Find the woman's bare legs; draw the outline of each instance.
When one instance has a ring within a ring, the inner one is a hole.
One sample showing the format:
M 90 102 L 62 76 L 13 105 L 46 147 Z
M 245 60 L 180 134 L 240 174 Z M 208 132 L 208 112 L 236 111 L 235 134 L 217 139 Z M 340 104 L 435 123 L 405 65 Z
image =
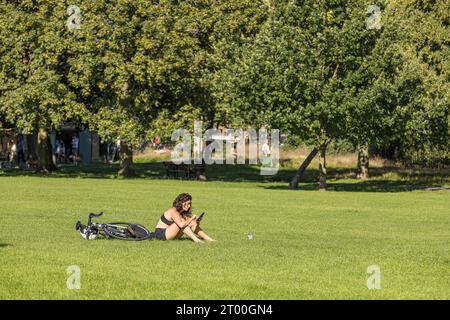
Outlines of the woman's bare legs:
M 167 240 L 173 240 L 179 238 L 181 235 L 183 233 L 194 241 L 197 242 L 202 242 L 194 233 L 189 226 L 181 230 L 176 223 L 174 223 L 168 227 L 165 231 L 165 235 Z
M 195 242 L 201 242 L 199 243 L 204 242 L 201 239 L 196 236 L 196 234 L 192 231 L 190 227 L 187 227 L 183 229 L 183 233 L 189 237 Z
M 194 220 L 190 225 L 190 229 L 198 236 L 202 239 L 206 240 L 207 241 L 216 241 L 216 240 L 212 238 L 205 232 L 199 227 L 199 223 L 198 222 Z
M 201 230 L 197 232 L 197 235 L 201 238 L 207 241 L 218 241 L 212 238 L 202 230 Z

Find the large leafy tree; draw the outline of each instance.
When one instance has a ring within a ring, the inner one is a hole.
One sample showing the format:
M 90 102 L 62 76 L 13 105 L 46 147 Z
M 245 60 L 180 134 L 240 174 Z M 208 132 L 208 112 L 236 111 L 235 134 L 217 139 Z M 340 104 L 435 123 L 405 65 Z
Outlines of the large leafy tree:
M 186 110 L 200 110 L 202 119 L 214 119 L 215 110 L 209 90 L 209 75 L 214 66 L 211 57 L 214 53 L 213 44 L 220 39 L 252 32 L 258 23 L 254 13 L 256 7 L 252 1 L 231 1 L 226 3 L 206 0 L 182 1 L 136 1 L 122 0 L 113 2 L 105 0 L 79 3 L 50 1 L 41 3 L 33 1 L 12 1 L 2 4 L 2 17 L 17 17 L 11 24 L 2 23 L 2 31 L 2 75 L 5 84 L 2 88 L 3 112 L 22 130 L 43 129 L 47 130 L 57 127 L 65 120 L 72 120 L 77 117 L 92 129 L 97 130 L 103 139 L 121 140 L 122 162 L 121 174 L 129 176 L 133 148 L 140 143 L 146 132 L 157 125 L 163 127 L 174 117 L 186 117 Z M 75 11 L 68 12 L 69 5 L 78 5 Z M 21 70 L 32 64 L 27 73 Z M 39 73 L 35 71 L 37 64 L 40 68 Z M 73 23 L 78 24 L 73 28 L 68 27 Z M 72 22 L 70 15 L 76 15 Z
M 384 133 L 380 135 L 379 141 L 385 145 L 395 145 L 397 154 L 402 159 L 423 164 L 430 164 L 434 161 L 442 162 L 450 160 L 449 147 L 449 136 L 450 60 L 450 52 L 448 32 L 449 19 L 448 2 L 444 0 L 430 1 L 415 0 L 413 1 L 388 1 L 384 12 L 383 33 L 378 43 L 373 63 L 374 72 L 377 76 L 374 84 L 371 104 L 378 107 L 383 106 L 387 113 L 389 122 Z
M 234 62 L 234 57 L 243 44 L 254 38 L 267 16 L 267 5 L 265 0 L 231 0 L 227 1 L 215 0 L 192 0 L 179 2 L 173 7 L 171 15 L 176 22 L 176 29 L 186 33 L 183 37 L 190 37 L 192 51 L 189 55 L 189 65 L 184 75 L 185 79 L 189 78 L 192 82 L 181 98 L 168 100 L 169 103 L 161 107 L 162 112 L 158 113 L 156 120 L 153 124 L 152 133 L 159 135 L 165 140 L 169 140 L 174 129 L 183 128 L 193 131 L 194 120 L 202 120 L 205 124 L 204 128 L 210 128 L 229 124 L 225 116 L 225 111 L 220 103 L 216 103 L 212 90 L 212 85 L 216 72 L 221 69 L 227 64 Z
M 79 94 L 79 99 L 89 102 L 89 126 L 98 131 L 103 139 L 121 140 L 121 168 L 118 175 L 128 176 L 132 174 L 132 150 L 141 143 L 152 120 L 163 106 L 178 99 L 184 93 L 183 86 L 189 86 L 190 78 L 182 76 L 187 64 L 186 53 L 191 46 L 189 37 L 185 39 L 174 27 L 174 20 L 171 15 L 172 9 L 170 1 L 157 2 L 120 0 L 115 2 L 107 1 L 99 1 L 79 4 L 82 17 L 80 28 L 72 30 L 71 49 L 69 63 L 69 80 Z
M 320 189 L 325 189 L 326 173 L 325 157 L 327 146 L 332 140 L 346 135 L 350 123 L 348 109 L 349 101 L 357 98 L 356 88 L 359 84 L 361 78 L 367 77 L 366 57 L 370 56 L 380 31 L 368 29 L 366 25 L 367 1 L 287 1 L 272 5 L 272 13 L 254 42 L 244 47 L 241 55 L 219 73 L 215 82 L 216 95 L 222 106 L 231 117 L 241 122 L 255 126 L 267 125 L 287 131 L 298 136 L 307 143 L 316 147 L 320 154 Z M 298 180 L 291 185 L 296 186 Z
M 65 24 L 66 7 L 62 1 L 46 1 L 39 4 L 35 1 L 1 1 L 0 6 L 0 111 L 9 123 L 14 124 L 15 128 L 24 133 L 37 132 L 37 144 L 38 162 L 40 169 L 48 171 L 55 170 L 51 157 L 51 147 L 49 137 L 49 130 L 57 128 L 66 120 L 77 122 L 81 119 L 85 111 L 84 105 L 77 102 L 75 95 L 67 81 L 67 47 L 64 39 L 67 35 Z
M 255 28 L 256 22 L 246 23 L 254 20 L 256 6 L 250 1 L 232 1 L 224 3 L 210 0 L 176 1 L 167 1 L 121 0 L 113 3 L 107 0 L 80 4 L 83 18 L 80 29 L 74 30 L 71 49 L 69 80 L 81 95 L 80 100 L 90 100 L 90 125 L 104 137 L 123 141 L 123 153 L 124 164 L 129 164 L 132 150 L 148 132 L 157 134 L 166 133 L 173 128 L 174 119 L 192 119 L 193 114 L 206 121 L 213 121 L 215 113 L 209 87 L 210 74 L 214 68 L 211 57 L 214 53 L 214 43 L 230 34 L 234 35 Z M 128 174 L 128 166 L 123 166 L 121 173 Z M 185 124 L 190 121 L 175 122 Z

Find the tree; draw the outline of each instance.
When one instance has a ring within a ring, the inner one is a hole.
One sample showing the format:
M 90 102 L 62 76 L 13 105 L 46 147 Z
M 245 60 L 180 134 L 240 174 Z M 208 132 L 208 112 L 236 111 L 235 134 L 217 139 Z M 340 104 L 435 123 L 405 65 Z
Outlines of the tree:
M 349 126 L 349 122 L 346 101 L 358 99 L 355 93 L 355 85 L 365 73 L 365 57 L 370 55 L 380 31 L 367 30 L 366 17 L 367 5 L 365 1 L 284 1 L 280 4 L 274 5 L 271 16 L 253 42 L 244 46 L 242 53 L 235 61 L 220 72 L 215 83 L 216 94 L 224 109 L 230 110 L 229 114 L 254 126 L 268 125 L 297 135 L 306 143 L 315 146 L 319 155 L 320 170 L 319 185 L 320 190 L 324 190 L 326 185 L 326 164 L 325 157 L 328 144 L 334 139 L 345 136 Z M 295 181 L 291 186 L 296 188 Z
M 448 2 L 443 0 L 433 1 L 414 0 L 416 1 L 404 1 L 388 2 L 385 11 L 384 31 L 377 45 L 374 66 L 378 75 L 373 92 L 373 103 L 379 106 L 383 105 L 389 116 L 387 129 L 380 139 L 384 145 L 397 145 L 398 156 L 405 161 L 423 164 L 430 164 L 435 161 L 440 162 L 449 161 L 449 98 L 450 94 L 449 73 L 450 50 L 448 36 Z
M 201 0 L 180 2 L 172 1 L 121 0 L 114 3 L 104 0 L 80 4 L 82 19 L 80 29 L 73 30 L 69 78 L 70 83 L 81 93 L 80 100 L 89 101 L 89 124 L 105 139 L 119 139 L 127 147 L 122 149 L 128 151 L 125 164 L 131 164 L 131 149 L 141 143 L 140 139 L 150 133 L 167 132 L 171 127 L 172 117 L 190 117 L 186 110 L 197 110 L 204 120 L 214 119 L 214 111 L 209 91 L 208 74 L 210 69 L 208 56 L 212 51 L 216 27 L 225 31 L 225 24 L 217 10 L 218 1 Z M 129 172 L 129 169 L 121 168 L 123 173 Z M 238 12 L 239 6 L 231 14 Z M 228 6 L 220 4 L 222 9 Z M 239 1 L 233 1 L 235 6 Z
M 206 124 L 204 128 L 212 128 L 221 125 L 228 125 L 222 105 L 215 103 L 216 96 L 212 93 L 212 85 L 217 70 L 223 69 L 223 64 L 230 63 L 234 55 L 234 51 L 239 49 L 241 45 L 257 34 L 262 23 L 267 17 L 267 7 L 264 0 L 232 0 L 228 1 L 214 0 L 196 0 L 180 2 L 172 8 L 171 15 L 176 23 L 175 29 L 185 33 L 182 38 L 191 38 L 190 53 L 185 56 L 188 63 L 181 65 L 185 68 L 184 79 L 189 80 L 189 85 L 183 87 L 183 95 L 175 98 L 166 99 L 167 103 L 158 108 L 161 112 L 157 115 L 152 127 L 153 134 L 160 135 L 164 139 L 169 140 L 174 129 L 182 128 L 192 130 L 195 120 L 201 120 Z
M 127 177 L 133 174 L 132 167 L 132 150 L 142 142 L 151 105 L 150 100 L 154 91 L 149 88 L 148 83 L 141 72 L 145 65 L 144 55 L 146 48 L 149 44 L 144 39 L 146 24 L 151 14 L 151 3 L 147 1 L 98 1 L 80 4 L 79 11 L 80 16 L 79 27 L 70 30 L 70 36 L 66 38 L 70 48 L 68 60 L 68 81 L 77 93 L 77 98 L 84 103 L 88 111 L 86 116 L 87 122 L 92 130 L 96 130 L 104 140 L 120 140 L 120 168 L 119 175 Z
M 209 91 L 208 79 L 211 68 L 209 55 L 213 53 L 213 43 L 227 35 L 253 28 L 256 22 L 248 23 L 253 17 L 246 8 L 253 10 L 252 1 L 234 1 L 223 4 L 219 1 L 200 0 L 180 2 L 168 1 L 135 1 L 123 0 L 114 2 L 104 1 L 79 3 L 79 7 L 69 6 L 69 2 L 52 1 L 44 3 L 30 1 L 2 3 L 2 17 L 17 17 L 11 24 L 2 23 L 2 54 L 2 78 L 5 84 L 1 89 L 3 107 L 2 111 L 22 130 L 46 128 L 39 136 L 47 139 L 49 129 L 56 128 L 65 120 L 74 120 L 89 125 L 91 130 L 97 130 L 102 139 L 121 140 L 122 175 L 131 175 L 132 149 L 138 145 L 149 130 L 155 129 L 153 123 L 161 125 L 160 119 L 174 115 L 184 116 L 183 112 L 188 109 L 201 110 L 201 117 L 214 120 L 214 110 Z M 37 63 L 41 77 L 33 79 Z M 32 63 L 34 70 L 21 70 Z M 52 97 L 40 96 L 47 91 Z M 32 91 L 37 94 L 32 96 L 24 94 Z M 33 113 L 26 108 L 32 105 Z
M 26 133 L 37 132 L 37 143 L 38 165 L 41 170 L 50 171 L 55 169 L 51 156 L 51 147 L 49 137 L 49 131 L 54 128 L 58 128 L 65 120 L 79 121 L 85 112 L 84 105 L 77 102 L 75 94 L 67 83 L 66 57 L 67 47 L 64 39 L 67 32 L 65 21 L 66 8 L 64 4 L 58 1 L 49 1 L 42 3 L 31 1 L 2 1 L 0 6 L 0 111 L 9 123 L 14 124 L 16 130 Z

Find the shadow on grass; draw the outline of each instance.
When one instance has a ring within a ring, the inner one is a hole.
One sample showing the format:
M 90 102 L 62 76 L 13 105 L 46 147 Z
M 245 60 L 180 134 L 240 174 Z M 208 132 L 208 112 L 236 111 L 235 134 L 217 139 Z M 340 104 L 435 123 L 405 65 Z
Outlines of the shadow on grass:
M 1 243 L 0 244 L 0 248 L 3 248 L 13 246 L 11 244 Z
M 147 241 L 151 241 L 160 242 L 162 241 L 155 238 L 141 240 L 137 241 L 131 240 L 124 240 L 113 238 L 109 238 L 103 235 L 101 235 L 94 240 L 97 241 L 113 241 L 126 242 L 130 243 L 131 242 L 138 243 L 142 243 Z M 184 237 L 178 238 L 180 239 L 170 240 L 171 241 L 192 241 L 191 239 L 183 236 Z M 1 243 L 0 246 L 1 248 Z M 8 246 L 10 245 L 5 245 Z
M 331 191 L 402 192 L 441 186 L 445 184 L 450 184 L 450 169 L 437 170 L 429 169 L 416 170 L 393 167 L 385 167 L 381 168 L 370 168 L 371 179 L 366 181 L 357 181 L 354 168 L 329 168 L 327 190 Z M 261 182 L 261 188 L 286 190 L 290 181 L 296 172 L 296 168 L 281 167 L 276 175 L 270 176 L 261 175 L 259 167 L 250 165 L 216 165 L 207 165 L 206 174 L 209 181 L 240 182 Z M 119 168 L 118 163 L 110 164 L 97 163 L 88 165 L 62 165 L 55 173 L 45 173 L 16 169 L 0 170 L 0 177 L 12 177 L 23 176 L 51 178 L 78 178 L 101 179 L 116 179 Z M 164 165 L 159 161 L 136 162 L 133 166 L 135 175 L 128 179 L 167 179 Z M 301 180 L 299 190 L 318 190 L 318 184 L 319 170 L 311 168 L 306 171 Z M 284 185 L 263 185 L 272 182 L 286 184 Z M 347 180 L 344 182 L 335 182 L 331 180 Z M 192 181 L 196 177 L 191 177 Z
M 429 183 L 422 181 L 413 181 L 391 180 L 367 180 L 369 181 L 355 182 L 347 182 L 343 183 L 333 182 L 329 182 L 328 181 L 326 191 L 347 192 L 405 192 L 417 190 L 424 190 L 432 185 L 439 186 L 431 182 Z M 317 182 L 315 183 L 300 183 L 298 190 L 317 191 L 319 190 L 319 186 Z M 260 186 L 266 189 L 289 190 L 289 186 L 265 186 Z
M 76 166 L 71 164 L 65 165 L 59 165 L 57 171 L 50 173 L 40 172 L 32 170 L 10 169 L 6 169 L 0 170 L 0 177 L 12 177 L 25 176 L 32 177 L 55 178 L 78 178 L 101 179 L 116 179 L 119 168 L 119 164 L 112 164 L 94 163 L 96 164 L 82 165 L 78 165 Z M 147 163 L 138 163 L 133 165 L 133 170 L 135 171 L 135 175 L 129 179 L 163 178 L 165 173 L 163 163 L 155 162 L 149 162 Z
M 356 179 L 356 173 L 354 169 L 350 168 L 332 168 L 328 170 L 327 179 L 327 191 L 362 192 L 402 192 L 425 189 L 432 187 L 440 187 L 446 184 L 450 184 L 450 173 L 448 169 L 436 170 L 429 169 L 419 170 L 404 169 L 395 167 L 386 167 L 382 168 L 372 168 L 370 172 L 371 176 L 371 180 L 361 181 Z M 235 166 L 234 171 L 232 175 L 222 167 L 216 169 L 208 175 L 209 180 L 216 178 L 219 180 L 235 182 L 249 181 L 286 183 L 283 185 L 268 185 L 262 184 L 260 187 L 267 189 L 289 190 L 289 183 L 297 170 L 293 168 L 281 168 L 275 176 L 261 176 L 257 167 L 241 166 Z M 318 191 L 319 187 L 318 183 L 319 173 L 318 169 L 309 169 L 304 173 L 299 186 L 299 190 Z M 342 180 L 345 182 L 334 182 L 330 180 Z

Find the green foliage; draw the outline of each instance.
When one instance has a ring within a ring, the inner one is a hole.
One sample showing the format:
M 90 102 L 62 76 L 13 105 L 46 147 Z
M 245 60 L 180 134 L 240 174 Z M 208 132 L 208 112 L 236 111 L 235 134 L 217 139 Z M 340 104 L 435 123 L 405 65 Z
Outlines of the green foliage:
M 68 32 L 65 26 L 65 19 L 66 5 L 60 1 L 47 1 L 39 4 L 29 1 L 14 2 L 10 1 L 1 1 L 0 7 L 0 111 L 5 117 L 7 121 L 14 124 L 17 129 L 25 133 L 33 131 L 40 127 L 47 129 L 60 126 L 63 121 L 79 121 L 86 112 L 85 106 L 77 101 L 75 93 L 67 82 L 67 68 L 66 64 L 68 48 L 65 38 Z
M 450 161 L 449 146 L 450 136 L 449 132 L 450 64 L 450 50 L 448 36 L 449 13 L 447 1 L 435 1 L 431 2 L 417 1 L 388 2 L 384 15 L 384 31 L 377 45 L 374 56 L 374 74 L 378 74 L 377 78 L 372 87 L 372 105 L 385 111 L 384 119 L 386 123 L 384 131 L 379 130 L 379 144 L 392 145 L 397 149 L 397 157 L 408 162 L 415 162 L 423 164 Z
M 448 6 L 446 0 L 428 1 L 309 0 L 303 1 L 229 0 L 150 1 L 146 0 L 92 1 L 79 3 L 81 18 L 79 29 L 69 29 L 67 25 L 69 1 L 1 1 L 0 6 L 0 120 L 2 126 L 13 126 L 19 131 L 30 132 L 39 128 L 58 128 L 65 122 L 88 125 L 105 139 L 122 139 L 132 146 L 140 145 L 143 136 L 158 135 L 167 140 L 174 128 L 191 128 L 194 120 L 203 120 L 207 127 L 222 125 L 241 127 L 266 125 L 288 133 L 297 144 L 320 145 L 333 140 L 345 140 L 355 146 L 373 144 L 398 146 L 400 158 L 426 163 L 436 158 L 449 159 L 449 79 Z M 382 11 L 382 28 L 370 30 L 366 25 L 368 4 L 378 4 Z
M 356 151 L 354 144 L 352 144 L 349 140 L 343 139 L 338 139 L 332 141 L 329 146 L 328 151 L 331 153 L 337 154 L 341 154 L 352 153 Z
M 232 52 L 234 56 L 215 74 L 213 89 L 224 118 L 237 125 L 250 124 L 255 127 L 267 124 L 289 132 L 295 144 L 319 145 L 327 141 L 341 139 L 349 141 L 353 146 L 373 144 L 381 145 L 400 140 L 402 158 L 430 159 L 438 154 L 440 159 L 448 159 L 449 141 L 449 83 L 448 8 L 445 1 L 426 2 L 422 1 L 381 1 L 377 3 L 382 11 L 381 29 L 367 29 L 366 22 L 368 1 L 285 1 L 273 6 L 269 18 L 254 41 L 248 41 Z
M 166 145 L 177 144 L 171 141 L 172 134 L 175 130 L 182 129 L 188 130 L 193 137 L 194 133 L 194 125 L 195 121 L 199 121 L 201 118 L 201 109 L 192 107 L 188 105 L 186 105 L 177 112 L 171 115 L 167 110 L 163 110 L 153 122 L 153 127 L 154 129 L 150 131 L 148 139 L 155 136 L 158 137 L 163 144 Z
M 254 1 L 250 0 L 233 0 L 229 1 L 211 0 L 196 0 L 194 1 L 183 1 L 173 6 L 171 16 L 177 25 L 177 30 L 183 31 L 183 39 L 190 38 L 190 44 L 186 47 L 189 51 L 181 70 L 184 70 L 182 81 L 190 80 L 189 85 L 167 88 L 160 90 L 166 95 L 171 92 L 180 92 L 180 96 L 164 99 L 166 103 L 159 108 L 156 120 L 152 125 L 152 132 L 156 132 L 164 138 L 170 137 L 173 128 L 181 128 L 180 125 L 188 124 L 187 129 L 193 127 L 193 120 L 203 120 L 208 128 L 223 124 L 222 109 L 215 101 L 211 86 L 215 72 L 223 67 L 223 63 L 228 63 L 234 49 L 256 35 L 267 14 L 266 7 L 263 0 Z M 170 119 L 176 121 L 176 125 L 161 119 Z M 182 121 L 176 120 L 183 117 L 191 120 Z M 193 119 L 193 113 L 197 118 Z M 179 56 L 179 52 L 174 53 Z
M 81 29 L 74 30 L 72 48 L 74 57 L 70 62 L 71 73 L 68 78 L 82 95 L 82 99 L 90 102 L 90 111 L 89 124 L 105 138 L 125 140 L 131 146 L 138 146 L 147 130 L 151 128 L 151 122 L 163 110 L 176 110 L 186 98 L 186 92 L 192 92 L 196 84 L 196 80 L 189 71 L 190 66 L 189 62 L 193 60 L 194 37 L 190 35 L 180 16 L 180 8 L 171 1 L 162 1 L 158 3 L 147 1 L 124 1 L 113 2 L 103 1 L 84 3 L 80 7 L 84 17 Z
M 348 132 L 349 116 L 353 115 L 349 109 L 355 99 L 358 86 L 367 76 L 365 72 L 365 57 L 370 55 L 379 31 L 367 30 L 365 22 L 367 6 L 364 1 L 290 1 L 277 4 L 272 10 L 270 19 L 265 23 L 254 42 L 245 45 L 235 63 L 228 65 L 218 73 L 214 84 L 215 92 L 220 106 L 227 111 L 227 116 L 237 122 L 243 122 L 256 126 L 268 125 L 290 132 L 309 144 L 320 145 L 338 137 L 344 137 Z
M 107 1 L 98 1 L 94 4 L 83 4 L 82 10 L 85 16 L 82 28 L 74 33 L 78 40 L 73 46 L 75 58 L 72 62 L 70 79 L 83 94 L 84 99 L 96 101 L 91 107 L 92 114 L 90 125 L 108 136 L 127 136 L 127 140 L 137 142 L 138 137 L 156 134 L 165 139 L 172 133 L 173 129 L 193 125 L 193 121 L 203 119 L 211 123 L 214 119 L 215 111 L 210 92 L 209 83 L 210 72 L 214 69 L 214 43 L 252 33 L 258 25 L 258 15 L 252 12 L 258 7 L 254 1 L 214 1 L 199 0 L 182 2 L 164 1 L 156 2 L 142 1 L 120 1 L 114 4 Z M 121 125 L 121 121 L 126 121 L 126 125 Z M 124 116 L 115 116 L 116 112 Z

